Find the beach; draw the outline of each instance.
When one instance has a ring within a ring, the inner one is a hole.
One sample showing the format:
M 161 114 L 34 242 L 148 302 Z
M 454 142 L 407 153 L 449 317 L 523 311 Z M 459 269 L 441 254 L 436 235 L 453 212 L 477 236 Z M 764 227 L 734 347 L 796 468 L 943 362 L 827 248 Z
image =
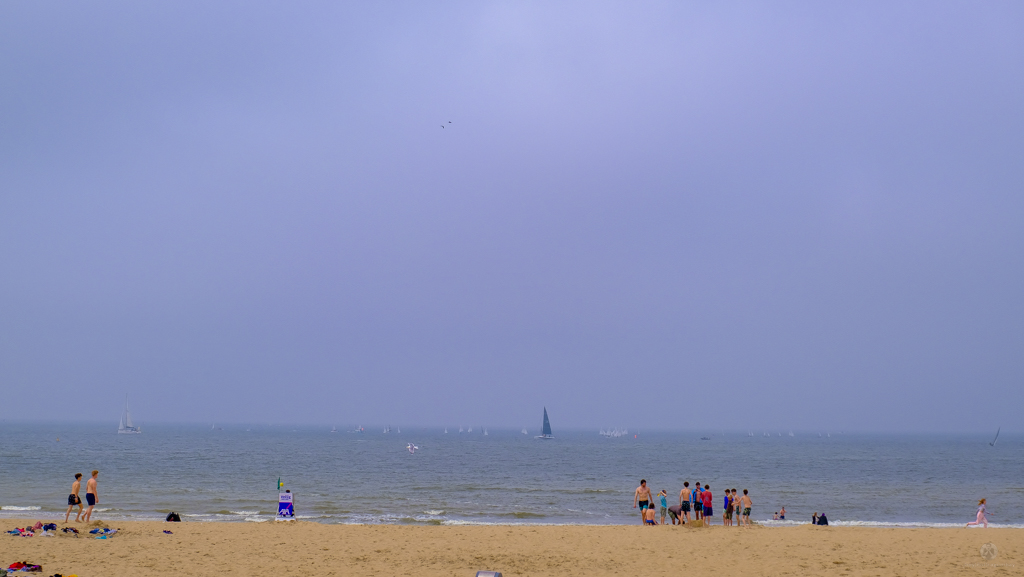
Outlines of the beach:
M 44 576 L 56 573 L 86 577 L 189 575 L 376 575 L 473 576 L 479 570 L 495 570 L 514 577 L 711 574 L 720 575 L 990 575 L 1019 574 L 1024 564 L 1024 529 L 971 529 L 832 527 L 799 526 L 795 527 L 714 528 L 569 525 L 413 526 L 390 525 L 332 525 L 309 522 L 211 523 L 122 522 L 103 523 L 119 531 L 114 537 L 102 541 L 89 536 L 26 537 L 0 536 L 0 561 L 5 567 L 16 560 L 42 564 Z M 987 542 L 995 545 L 996 557 L 986 560 L 980 550 Z M 8 518 L 1 523 L 5 532 L 26 523 Z

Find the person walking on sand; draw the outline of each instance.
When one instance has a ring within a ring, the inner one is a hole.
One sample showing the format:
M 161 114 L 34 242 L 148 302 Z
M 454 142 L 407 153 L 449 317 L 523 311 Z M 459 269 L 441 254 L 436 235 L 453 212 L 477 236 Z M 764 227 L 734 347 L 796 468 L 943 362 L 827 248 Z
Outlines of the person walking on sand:
M 681 514 L 685 516 L 685 522 L 690 522 L 691 494 L 689 487 L 689 481 L 683 483 L 684 486 L 679 495 L 679 506 Z M 683 520 L 681 516 L 681 521 Z
M 76 522 L 80 522 L 83 511 L 83 505 L 79 494 L 81 485 L 80 483 L 80 479 L 83 475 L 80 473 L 75 473 L 75 480 L 72 485 L 70 494 L 68 498 L 68 507 L 65 519 L 65 523 L 67 523 L 70 513 L 76 504 L 79 509 L 76 515 Z
M 661 519 L 660 525 L 664 525 L 667 512 L 667 490 L 662 489 L 658 495 L 660 502 L 660 506 L 659 511 Z
M 86 499 L 88 507 L 81 520 L 87 523 L 91 521 L 91 516 L 94 506 L 98 503 L 97 480 L 99 470 L 92 470 L 91 477 L 87 482 L 86 491 Z
M 637 508 L 639 504 L 641 515 L 641 523 L 644 524 L 645 518 L 645 511 L 651 504 L 651 496 L 650 489 L 647 487 L 645 478 L 640 480 L 640 485 L 635 491 L 633 508 Z
M 985 528 L 989 527 L 988 526 L 986 506 L 986 499 L 983 498 L 979 500 L 977 513 L 977 517 L 975 521 L 967 523 L 964 528 L 966 528 L 972 525 L 981 525 Z
M 742 496 L 741 501 L 743 520 L 743 524 L 746 526 L 750 526 L 750 517 L 752 506 L 752 501 L 748 494 L 748 490 L 744 488 L 743 493 L 743 498 Z

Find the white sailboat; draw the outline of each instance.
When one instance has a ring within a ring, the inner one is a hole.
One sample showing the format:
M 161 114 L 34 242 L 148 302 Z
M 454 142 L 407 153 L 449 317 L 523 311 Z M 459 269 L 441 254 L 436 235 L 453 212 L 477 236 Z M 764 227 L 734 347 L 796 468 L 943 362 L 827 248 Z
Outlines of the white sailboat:
M 139 434 L 142 432 L 140 427 L 133 424 L 130 414 L 128 404 L 128 396 L 126 393 L 126 401 L 124 410 L 119 423 L 118 434 Z

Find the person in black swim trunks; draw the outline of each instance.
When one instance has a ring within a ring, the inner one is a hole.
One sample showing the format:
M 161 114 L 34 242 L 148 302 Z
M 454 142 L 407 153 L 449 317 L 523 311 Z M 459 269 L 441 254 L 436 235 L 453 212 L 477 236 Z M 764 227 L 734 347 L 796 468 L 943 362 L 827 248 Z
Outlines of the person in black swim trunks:
M 683 483 L 684 487 L 680 492 L 679 498 L 681 515 L 680 521 L 683 521 L 684 516 L 686 522 L 690 522 L 690 496 L 689 481 Z
M 91 478 L 88 480 L 86 490 L 86 498 L 88 507 L 82 519 L 85 522 L 91 522 L 91 514 L 95 505 L 98 503 L 97 480 L 99 470 L 93 470 Z
M 81 487 L 80 478 L 82 477 L 82 473 L 77 473 L 68 498 L 68 506 L 65 519 L 65 523 L 67 523 L 70 513 L 76 504 L 79 508 L 78 512 L 76 515 L 76 522 L 81 522 L 80 518 L 83 512 L 83 507 L 81 499 L 78 495 Z
M 645 518 L 644 512 L 650 505 L 652 499 L 649 487 L 647 487 L 645 478 L 640 480 L 640 485 L 635 492 L 633 509 L 639 505 L 641 514 L 641 524 L 644 524 Z

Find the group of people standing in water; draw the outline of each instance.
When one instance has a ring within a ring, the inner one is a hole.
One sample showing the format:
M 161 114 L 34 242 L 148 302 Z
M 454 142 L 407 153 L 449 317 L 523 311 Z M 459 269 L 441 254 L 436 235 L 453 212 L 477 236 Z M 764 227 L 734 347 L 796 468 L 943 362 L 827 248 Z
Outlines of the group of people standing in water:
M 642 525 L 658 525 L 657 513 L 660 513 L 661 525 L 666 524 L 666 516 L 670 516 L 673 525 L 691 522 L 691 511 L 694 521 L 700 520 L 705 527 L 711 525 L 713 516 L 713 495 L 708 484 L 702 487 L 699 481 L 691 490 L 689 481 L 683 483 L 683 487 L 679 494 L 678 505 L 668 506 L 666 489 L 656 494 L 660 504 L 659 510 L 655 510 L 655 501 L 645 479 L 641 479 L 640 485 L 635 491 L 633 508 L 640 508 Z M 740 496 L 736 488 L 724 490 L 723 502 L 723 525 L 728 526 L 750 525 L 750 515 L 753 502 L 745 488 Z

